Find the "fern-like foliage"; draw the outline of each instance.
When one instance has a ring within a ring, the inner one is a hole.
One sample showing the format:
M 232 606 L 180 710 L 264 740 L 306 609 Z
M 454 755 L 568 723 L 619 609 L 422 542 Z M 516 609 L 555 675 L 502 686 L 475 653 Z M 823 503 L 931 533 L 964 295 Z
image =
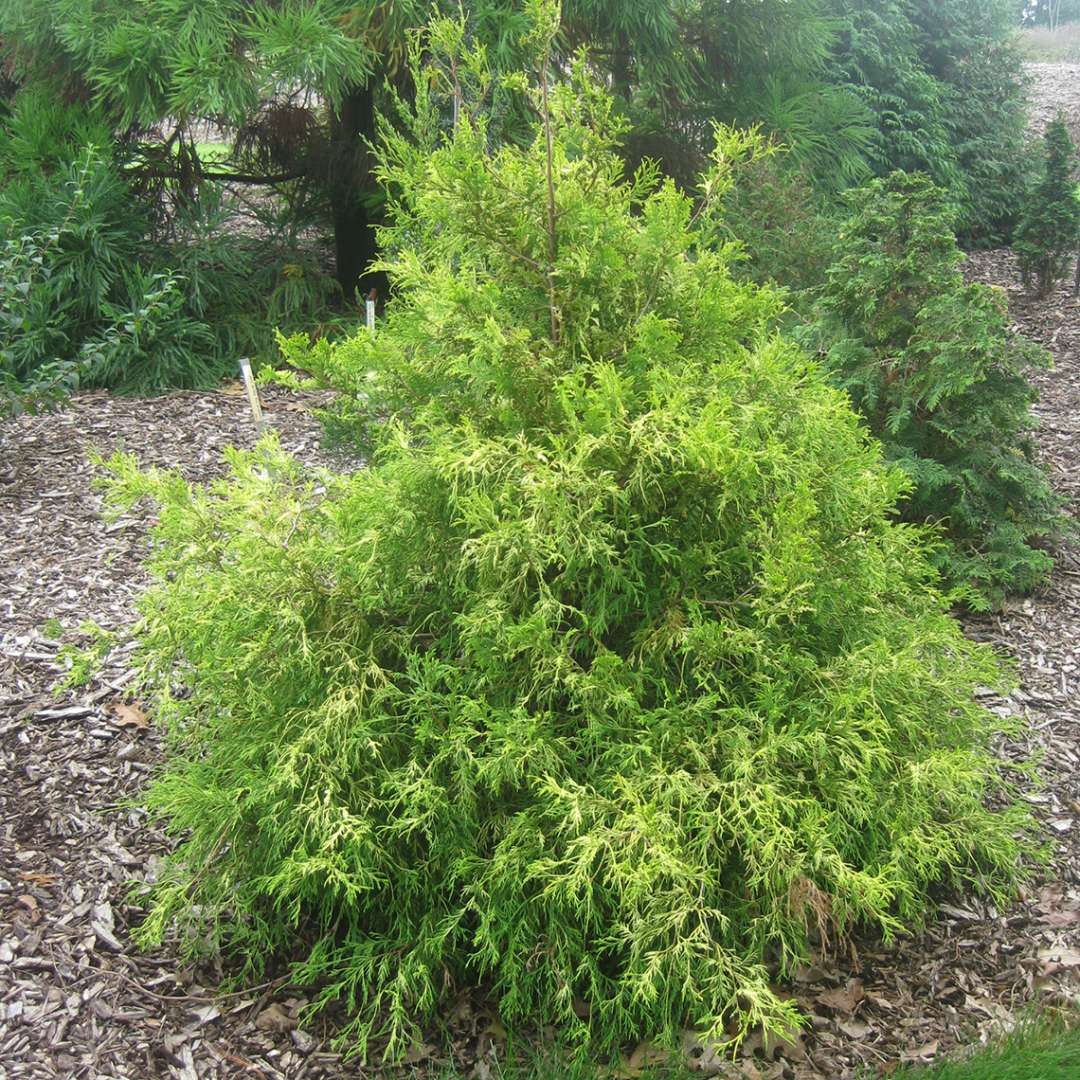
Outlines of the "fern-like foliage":
M 770 77 L 755 99 L 756 111 L 764 129 L 789 148 L 797 162 L 817 178 L 823 187 L 841 190 L 867 180 L 871 174 L 869 162 L 877 143 L 877 132 L 867 111 L 847 88 L 820 83 L 796 87 L 787 86 L 780 77 Z
M 837 6 L 842 28 L 832 62 L 832 78 L 850 87 L 873 113 L 880 136 L 875 165 L 882 176 L 894 170 L 923 171 L 949 192 L 961 211 L 958 225 L 967 239 L 984 245 L 1002 240 L 1014 226 L 1024 181 L 1026 104 L 1020 61 L 1012 39 L 1015 15 L 1008 0 L 839 0 Z
M 754 138 L 722 130 L 698 207 L 648 168 L 624 182 L 613 102 L 578 68 L 570 85 L 514 80 L 543 119 L 530 143 L 492 149 L 485 114 L 465 100 L 452 127 L 449 103 L 464 72 L 482 92 L 490 76 L 453 24 L 434 31 L 452 59 L 430 60 L 417 83 L 408 135 L 386 128 L 379 163 L 394 215 L 383 239 L 395 296 L 377 330 L 334 346 L 290 343 L 290 356 L 342 391 L 341 419 L 370 447 L 372 465 L 348 475 L 309 474 L 272 444 L 229 456 L 229 478 L 203 489 L 115 458 L 108 487 L 112 504 L 157 503 L 152 589 L 142 601 L 138 653 L 171 736 L 171 759 L 148 795 L 179 841 L 154 889 L 144 941 L 179 926 L 189 947 L 222 949 L 254 973 L 274 954 L 294 957 L 293 978 L 317 988 L 316 1006 L 343 1000 L 355 1051 L 404 1052 L 418 1024 L 460 986 L 485 983 L 509 1026 L 555 1023 L 576 1047 L 607 1052 L 646 1033 L 673 1042 L 687 1023 L 724 1038 L 800 1021 L 771 981 L 860 923 L 895 936 L 924 917 L 932 883 L 978 887 L 1003 900 L 1019 877 L 1030 824 L 989 744 L 1002 723 L 973 700 L 972 690 L 1002 677 L 990 650 L 965 640 L 936 591 L 921 529 L 892 520 L 906 478 L 885 464 L 845 399 L 796 348 L 768 331 L 781 303 L 775 292 L 733 279 L 718 216 L 733 162 L 759 152 Z

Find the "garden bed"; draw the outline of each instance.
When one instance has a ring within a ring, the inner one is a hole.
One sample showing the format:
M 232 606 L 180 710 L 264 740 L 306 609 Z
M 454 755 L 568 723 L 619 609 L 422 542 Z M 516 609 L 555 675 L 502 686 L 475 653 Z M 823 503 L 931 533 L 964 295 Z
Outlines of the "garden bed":
M 235 387 L 217 393 L 187 393 L 146 400 L 83 394 L 59 415 L 13 420 L 0 425 L 0 512 L 7 527 L 0 573 L 0 1064 L 10 1077 L 285 1076 L 387 1075 L 395 1070 L 344 1062 L 333 1046 L 333 1017 L 304 1028 L 303 998 L 280 979 L 227 996 L 216 993 L 226 971 L 180 967 L 171 947 L 140 954 L 129 940 L 140 910 L 128 902 L 131 882 L 152 876 L 169 842 L 137 807 L 139 792 L 163 759 L 162 739 L 129 691 L 130 674 L 122 652 L 84 690 L 53 694 L 63 669 L 53 635 L 57 621 L 70 637 L 85 620 L 116 629 L 133 619 L 133 601 L 144 585 L 145 525 L 137 516 L 106 522 L 90 485 L 89 450 L 128 449 L 145 465 L 173 466 L 195 481 L 215 477 L 226 445 L 250 446 L 255 436 L 245 400 Z M 1017 658 L 1023 687 L 988 706 L 1026 718 L 1025 739 L 999 748 L 1004 756 L 1041 755 L 1045 788 L 1027 793 L 1053 845 L 1052 866 L 1012 910 L 1000 912 L 964 897 L 941 895 L 937 917 L 923 935 L 888 946 L 868 939 L 819 957 L 786 988 L 812 1022 L 799 1038 L 767 1050 L 750 1039 L 735 1067 L 706 1050 L 697 1060 L 703 1071 L 753 1077 L 830 1078 L 928 1060 L 1012 1025 L 1027 1005 L 1071 1002 L 1080 983 L 1080 620 L 1080 553 L 1061 551 L 1053 579 L 1036 596 L 1011 602 L 1001 613 L 967 620 L 968 633 Z M 1021 329 L 1054 351 L 1057 369 L 1038 373 L 1041 452 L 1060 491 L 1073 502 L 1080 493 L 1080 304 L 1065 291 L 1038 303 L 1012 293 L 1013 316 Z M 457 998 L 442 1017 L 444 1029 L 411 1049 L 403 1073 L 444 1076 L 447 1067 L 484 1080 L 505 1051 L 505 1031 L 479 994 Z M 311 466 L 327 461 L 309 398 L 276 390 L 267 396 L 268 414 L 286 449 Z M 1009 253 L 991 252 L 971 259 L 971 276 L 1011 288 L 1017 276 Z M 656 1055 L 645 1047 L 626 1047 L 625 1076 Z M 1045 95 L 1058 99 L 1055 79 L 1046 78 Z
M 140 916 L 125 900 L 127 883 L 151 873 L 167 842 L 129 803 L 162 757 L 161 737 L 126 699 L 124 658 L 117 659 L 85 690 L 54 697 L 56 645 L 42 630 L 54 618 L 70 631 L 87 619 L 112 628 L 127 622 L 141 586 L 145 530 L 136 520 L 103 521 L 86 450 L 128 448 L 145 464 L 179 467 L 192 480 L 215 476 L 225 445 L 250 445 L 255 436 L 243 395 L 182 393 L 149 400 L 83 395 L 65 413 L 4 423 L 0 507 L 5 523 L 5 554 L 0 573 L 0 1060 L 11 1078 L 63 1076 L 371 1076 L 331 1051 L 332 1030 L 296 1026 L 303 999 L 275 984 L 221 1000 L 213 992 L 222 972 L 181 969 L 168 949 L 142 955 L 129 942 L 129 928 Z M 857 1066 L 930 1059 L 1010 1023 L 1029 1002 L 1064 1002 L 1080 982 L 1080 553 L 1062 552 L 1048 587 L 992 616 L 969 619 L 969 632 L 1018 657 L 1023 686 L 992 707 L 1026 714 L 1030 731 L 1026 744 L 1002 748 L 1005 753 L 1043 752 L 1046 788 L 1030 796 L 1055 846 L 1053 868 L 1016 908 L 1001 913 L 956 897 L 943 897 L 939 918 L 922 937 L 886 947 L 870 941 L 818 961 L 790 989 L 814 1023 L 799 1041 L 755 1060 L 759 1075 L 806 1078 L 850 1076 Z M 1055 352 L 1057 368 L 1038 375 L 1041 449 L 1060 491 L 1075 500 L 1080 491 L 1080 303 L 1061 292 L 1043 303 L 1011 296 L 1016 322 Z M 461 1000 L 448 1019 L 455 1056 L 465 1075 L 500 1051 L 499 1026 L 480 1000 Z M 275 390 L 267 408 L 284 446 L 306 462 L 323 462 L 318 429 L 304 398 Z M 973 259 L 972 276 L 1007 285 L 1016 279 L 1008 253 L 997 252 Z M 435 1040 L 414 1050 L 411 1068 L 444 1063 L 447 1052 Z

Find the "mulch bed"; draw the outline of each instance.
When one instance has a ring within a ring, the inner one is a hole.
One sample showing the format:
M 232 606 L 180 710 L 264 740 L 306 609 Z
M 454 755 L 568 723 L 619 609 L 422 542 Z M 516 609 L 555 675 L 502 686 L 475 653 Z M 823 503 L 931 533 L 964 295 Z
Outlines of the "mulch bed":
M 1080 142 L 1080 64 L 1070 63 L 1030 63 L 1025 66 L 1030 82 L 1030 127 L 1034 133 L 1040 135 L 1059 110 L 1063 112 L 1074 142 Z
M 169 842 L 137 806 L 139 792 L 162 759 L 161 737 L 126 696 L 129 673 L 121 655 L 86 689 L 57 695 L 57 644 L 42 632 L 47 620 L 58 618 L 69 632 L 88 619 L 108 628 L 127 625 L 143 584 L 144 524 L 137 518 L 104 521 L 86 451 L 126 448 L 145 464 L 175 467 L 196 481 L 218 476 L 225 445 L 251 446 L 255 433 L 242 395 L 220 392 L 138 400 L 81 394 L 64 413 L 0 424 L 0 843 L 0 1077 L 20 1078 L 272 1077 L 317 1078 L 422 1074 L 453 1058 L 465 1074 L 486 1080 L 503 1049 L 501 1026 L 479 1000 L 460 999 L 439 1037 L 418 1046 L 399 1070 L 345 1062 L 332 1046 L 332 1025 L 302 1026 L 303 995 L 280 981 L 224 997 L 214 991 L 224 973 L 181 966 L 170 948 L 140 953 L 129 940 L 140 911 L 127 900 L 130 884 L 152 876 Z M 865 940 L 804 970 L 790 990 L 812 1022 L 795 1042 L 768 1048 L 747 1046 L 738 1067 L 697 1048 L 702 1072 L 786 1080 L 849 1077 L 861 1066 L 886 1075 L 903 1061 L 926 1061 L 1010 1026 L 1032 1003 L 1065 1004 L 1080 991 L 1080 554 L 1067 549 L 1047 587 L 991 616 L 967 619 L 969 632 L 1016 657 L 1023 688 L 990 706 L 1026 717 L 1027 736 L 1002 754 L 1043 753 L 1044 788 L 1029 795 L 1054 848 L 1053 868 L 1008 912 L 958 897 L 943 897 L 938 918 L 922 935 L 890 945 Z M 971 276 L 1007 287 L 1018 327 L 1053 350 L 1056 370 L 1036 373 L 1041 452 L 1059 490 L 1073 501 L 1080 495 L 1080 305 L 1066 290 L 1037 303 L 1015 293 L 1016 272 L 1007 251 L 974 256 Z M 312 464 L 327 463 L 308 398 L 276 390 L 267 395 L 268 414 L 285 448 Z M 652 1055 L 629 1047 L 624 1076 Z

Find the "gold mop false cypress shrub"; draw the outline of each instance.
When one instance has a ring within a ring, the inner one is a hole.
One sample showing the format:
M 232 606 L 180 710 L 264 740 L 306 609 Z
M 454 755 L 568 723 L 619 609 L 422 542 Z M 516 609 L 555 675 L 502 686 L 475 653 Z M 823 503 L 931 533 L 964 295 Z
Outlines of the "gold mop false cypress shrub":
M 847 403 L 800 351 L 766 330 L 780 303 L 772 291 L 733 280 L 715 214 L 734 158 L 755 152 L 753 140 L 722 131 L 699 206 L 647 170 L 625 184 L 610 99 L 582 74 L 561 89 L 520 85 L 544 119 L 531 145 L 490 149 L 481 108 L 465 107 L 455 130 L 443 123 L 443 91 L 456 80 L 466 100 L 489 90 L 481 58 L 461 48 L 458 28 L 440 23 L 429 33 L 429 54 L 452 53 L 419 78 L 411 136 L 387 135 L 380 166 L 394 201 L 394 223 L 383 237 L 395 296 L 377 332 L 304 355 L 305 364 L 353 391 L 352 423 L 366 426 L 373 461 L 351 475 L 309 475 L 272 443 L 230 455 L 231 475 L 205 489 L 115 458 L 110 497 L 120 507 L 147 496 L 158 505 L 150 591 L 142 601 L 141 658 L 172 740 L 169 761 L 147 796 L 179 840 L 154 888 L 143 940 L 155 942 L 177 925 L 192 949 L 222 949 L 256 974 L 271 955 L 296 958 L 293 978 L 348 1008 L 353 1049 L 401 1054 L 422 1022 L 462 986 L 485 985 L 511 1029 L 556 1022 L 566 1040 L 597 1054 L 644 1035 L 673 1041 L 686 1025 L 727 1038 L 798 1022 L 795 1006 L 772 987 L 821 942 L 865 924 L 891 937 L 921 920 L 934 882 L 975 887 L 1002 899 L 1018 879 L 1029 824 L 990 745 L 1002 722 L 972 699 L 972 688 L 1000 680 L 991 652 L 966 640 L 942 607 L 919 529 L 893 521 L 904 476 L 886 467 Z

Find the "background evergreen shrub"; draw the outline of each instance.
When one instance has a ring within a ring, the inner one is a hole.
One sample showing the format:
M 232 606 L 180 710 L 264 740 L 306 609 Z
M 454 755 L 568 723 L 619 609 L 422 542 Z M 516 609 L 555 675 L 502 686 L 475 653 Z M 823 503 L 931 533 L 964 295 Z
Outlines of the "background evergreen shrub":
M 443 0 L 433 3 L 373 0 L 209 0 L 195 9 L 171 0 L 94 0 L 0 0 L 0 94 L 11 88 L 54 102 L 90 102 L 112 138 L 132 151 L 131 167 L 159 219 L 171 220 L 180 206 L 241 186 L 295 218 L 307 218 L 327 238 L 342 303 L 384 282 L 368 271 L 384 206 L 368 147 L 395 88 L 408 84 L 407 37 L 436 11 L 463 14 L 473 39 L 487 48 L 494 68 L 512 71 L 533 62 L 522 42 L 529 23 L 527 0 Z M 561 5 L 557 73 L 567 72 L 581 48 L 600 81 L 608 82 L 632 128 L 623 141 L 629 172 L 645 157 L 690 188 L 709 157 L 713 122 L 762 127 L 769 138 L 790 147 L 793 159 L 817 189 L 831 194 L 893 169 L 923 169 L 948 188 L 961 207 L 964 243 L 989 245 L 1009 236 L 1022 190 L 1024 98 L 1014 34 L 1019 15 L 1012 0 L 728 0 L 721 3 L 687 3 L 682 0 L 567 0 Z M 498 92 L 498 138 L 525 138 L 529 114 L 514 94 Z M 204 152 L 207 125 L 220 141 L 213 154 Z
M 1028 87 L 1017 45 L 1015 7 L 1011 0 L 915 0 L 909 6 L 923 66 L 939 86 L 947 143 L 942 160 L 954 161 L 960 180 L 947 186 L 959 210 L 955 229 L 965 247 L 989 247 L 1008 241 L 1016 226 L 1029 170 L 1030 150 L 1025 141 L 1028 119 Z M 938 163 L 932 159 L 928 166 L 916 166 L 933 175 Z M 885 164 L 885 172 L 899 167 L 900 161 Z
M 959 267 L 963 260 L 951 229 L 956 216 L 944 193 L 924 177 L 897 173 L 848 194 L 851 213 L 836 235 L 833 263 L 819 299 L 816 319 L 805 331 L 805 337 L 821 347 L 828 368 L 883 443 L 886 457 L 904 469 L 914 485 L 901 507 L 906 520 L 940 522 L 950 542 L 933 556 L 948 581 L 965 589 L 969 602 L 997 602 L 1006 592 L 1032 589 L 1053 565 L 1042 544 L 1062 531 L 1060 503 L 1033 457 L 1031 405 L 1037 394 L 1024 375 L 1030 367 L 1049 364 L 1049 354 L 1011 330 L 1002 291 L 980 284 L 965 284 Z
M 171 735 L 171 759 L 148 795 L 179 841 L 156 885 L 143 939 L 156 941 L 177 923 L 190 949 L 221 949 L 255 972 L 274 954 L 297 958 L 293 977 L 348 1007 L 359 1052 L 378 1034 L 389 1054 L 405 1050 L 417 1023 L 463 984 L 487 984 L 507 1024 L 559 1024 L 566 1038 L 604 1051 L 645 1033 L 676 1040 L 684 1024 L 737 1038 L 757 1023 L 784 1029 L 798 1018 L 770 981 L 861 923 L 892 936 L 920 921 L 933 883 L 975 886 L 1001 899 L 1018 879 L 1029 821 L 990 745 L 1002 722 L 973 700 L 972 689 L 1001 678 L 991 652 L 964 639 L 935 589 L 921 530 L 892 520 L 906 478 L 886 465 L 842 395 L 802 353 L 767 329 L 780 307 L 775 292 L 733 279 L 718 215 L 734 161 L 756 152 L 754 140 L 722 131 L 699 207 L 647 168 L 625 183 L 611 101 L 578 71 L 571 85 L 515 83 L 546 120 L 527 145 L 491 147 L 483 110 L 466 102 L 456 128 L 447 123 L 455 76 L 484 94 L 489 80 L 480 56 L 459 50 L 460 28 L 440 23 L 428 45 L 452 52 L 419 78 L 409 137 L 386 131 L 379 172 L 393 198 L 384 265 L 396 291 L 378 333 L 291 354 L 344 391 L 347 419 L 372 448 L 373 464 L 350 475 L 307 474 L 269 441 L 252 453 L 230 452 L 231 476 L 204 489 L 115 458 L 109 496 L 120 507 L 148 497 L 159 506 L 150 566 L 157 583 L 141 602 L 140 657 Z
M 1013 248 L 1017 255 L 1023 284 L 1040 296 L 1046 296 L 1067 273 L 1080 241 L 1080 205 L 1075 178 L 1076 152 L 1063 117 L 1059 114 L 1048 126 L 1044 134 L 1042 172 L 1027 198 Z
M 0 318 L 0 376 L 8 409 L 55 401 L 78 386 L 108 386 L 127 393 L 211 385 L 234 371 L 240 355 L 268 356 L 273 348 L 273 326 L 315 325 L 324 319 L 334 295 L 330 280 L 302 235 L 307 222 L 294 212 L 283 218 L 273 207 L 260 206 L 254 224 L 231 195 L 215 190 L 185 201 L 166 219 L 158 215 L 160 193 L 144 190 L 134 164 L 139 152 L 130 140 L 117 139 L 95 109 L 61 102 L 35 86 L 17 94 L 9 114 L 0 121 L 0 253 L 0 292 L 9 299 Z
M 773 145 L 769 151 L 733 165 L 731 189 L 725 197 L 722 219 L 723 233 L 743 246 L 745 257 L 737 271 L 760 284 L 773 283 L 789 290 L 789 301 L 798 311 L 808 307 L 813 291 L 822 285 L 832 258 L 836 231 L 841 217 L 833 200 L 814 189 L 787 152 Z
M 1024 187 L 1026 100 L 1020 60 L 1014 41 L 1016 14 L 1009 0 L 838 0 L 840 35 L 833 52 L 831 79 L 850 87 L 872 114 L 879 138 L 873 156 L 874 171 L 883 176 L 895 170 L 925 172 L 949 192 L 960 211 L 956 224 L 968 244 L 989 246 L 1011 235 Z

